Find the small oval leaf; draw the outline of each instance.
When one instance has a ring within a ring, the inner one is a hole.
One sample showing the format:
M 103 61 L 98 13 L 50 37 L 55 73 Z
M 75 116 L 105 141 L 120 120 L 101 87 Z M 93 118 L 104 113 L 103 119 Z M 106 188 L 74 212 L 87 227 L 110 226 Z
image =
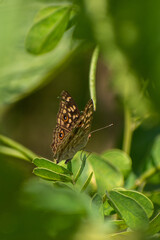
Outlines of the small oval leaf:
M 56 181 L 68 182 L 72 182 L 72 178 L 68 177 L 70 176 L 59 174 L 50 170 L 43 168 L 38 168 L 40 167 L 36 168 L 33 171 L 34 174 L 47 180 Z
M 154 208 L 152 201 L 143 194 L 139 192 L 133 190 L 117 189 L 115 190 L 125 195 L 130 197 L 135 200 L 139 203 L 146 213 L 149 219 L 152 216 Z
M 51 6 L 41 10 L 35 20 L 35 22 L 28 34 L 26 40 L 26 48 L 30 53 L 35 54 L 40 54 L 48 52 L 56 47 L 56 46 L 59 42 L 66 28 L 68 23 L 71 10 L 71 6 L 69 5 L 67 6 L 58 6 L 60 7 Z
M 63 174 L 67 174 L 72 175 L 72 172 L 71 172 L 67 169 L 59 165 L 58 165 L 51 161 L 47 159 L 43 158 L 35 158 L 33 161 L 34 164 L 38 167 L 44 168 L 52 171 L 58 173 Z
M 132 162 L 130 157 L 126 153 L 121 150 L 117 149 L 111 149 L 113 150 L 109 150 L 102 154 L 102 155 L 106 160 L 107 161 L 111 163 L 118 168 L 121 173 L 125 176 L 127 176 L 127 175 L 131 170 Z
M 98 155 L 92 153 L 88 158 L 88 160 L 91 164 L 92 165 L 96 180 L 97 185 L 98 187 L 98 191 L 100 194 L 104 194 L 106 190 L 110 190 L 114 188 L 115 187 L 119 187 L 123 185 L 123 177 L 121 173 L 110 163 L 105 161 L 105 159 Z
M 107 192 L 107 196 L 112 205 L 117 213 L 119 213 L 122 218 L 126 223 L 132 230 L 140 230 L 148 228 L 149 220 L 146 213 L 139 203 L 132 198 L 122 193 L 115 190 L 113 190 L 108 193 Z

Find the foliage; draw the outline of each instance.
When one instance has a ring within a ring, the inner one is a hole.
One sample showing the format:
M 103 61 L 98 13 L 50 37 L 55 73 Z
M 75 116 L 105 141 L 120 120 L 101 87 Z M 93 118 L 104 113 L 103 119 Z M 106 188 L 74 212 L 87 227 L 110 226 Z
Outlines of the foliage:
M 43 1 L 26 2 L 26 11 L 23 12 L 23 27 L 19 23 L 22 18 L 18 8 L 14 8 L 11 15 L 4 14 L 6 8 L 10 12 L 13 4 L 4 1 L 0 2 L 3 11 L 0 15 L 0 24 L 2 28 L 1 61 L 0 86 L 0 105 L 2 117 L 6 107 L 50 82 L 61 68 L 67 62 L 80 50 L 88 49 L 93 52 L 91 59 L 89 78 L 89 88 L 96 110 L 96 77 L 97 61 L 100 54 L 109 71 L 109 76 L 112 81 L 112 89 L 117 95 L 123 105 L 124 113 L 124 129 L 122 149 L 115 148 L 100 154 L 83 152 L 75 155 L 71 162 L 66 165 L 62 162 L 58 165 L 52 161 L 38 156 L 27 148 L 4 135 L 0 136 L 1 182 L 7 179 L 3 188 L 2 201 L 3 210 L 0 219 L 0 239 L 65 239 L 97 239 L 154 239 L 159 237 L 160 231 L 160 185 L 159 181 L 160 171 L 160 136 L 158 128 L 159 124 L 159 106 L 160 76 L 158 63 L 159 59 L 159 11 L 160 5 L 159 1 L 138 1 L 130 2 L 126 0 L 119 1 L 113 0 L 54 1 Z M 32 176 L 26 174 L 25 180 L 16 173 L 20 170 L 13 167 L 16 160 L 25 160 L 29 172 L 33 171 Z M 142 134 L 136 138 L 136 132 L 146 128 L 148 136 L 155 129 L 155 133 L 147 148 L 145 144 L 148 138 Z M 14 0 L 15 6 L 23 7 L 22 1 Z M 13 182 L 8 180 L 7 176 L 16 180 L 16 188 L 12 187 Z M 10 206 L 6 206 L 6 196 L 12 200 Z M 10 24 L 4 29 L 3 22 L 7 20 Z M 142 151 L 146 154 L 138 155 Z M 27 14 L 31 14 L 29 20 Z M 10 195 L 8 189 L 12 189 Z

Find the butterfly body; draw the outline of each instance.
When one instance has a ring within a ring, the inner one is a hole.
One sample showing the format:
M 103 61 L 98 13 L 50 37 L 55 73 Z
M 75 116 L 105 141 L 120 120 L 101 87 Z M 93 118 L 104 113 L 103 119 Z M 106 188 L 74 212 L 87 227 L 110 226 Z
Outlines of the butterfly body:
M 93 111 L 93 101 L 89 100 L 83 112 L 81 114 L 78 108 L 73 99 L 68 92 L 64 91 L 61 94 L 61 99 L 59 111 L 57 115 L 57 123 L 54 132 L 52 147 L 54 155 L 54 159 L 55 159 L 57 163 L 63 160 L 66 160 L 66 162 L 72 158 L 74 158 L 73 157 L 77 151 L 82 150 L 86 145 L 88 141 L 91 126 Z

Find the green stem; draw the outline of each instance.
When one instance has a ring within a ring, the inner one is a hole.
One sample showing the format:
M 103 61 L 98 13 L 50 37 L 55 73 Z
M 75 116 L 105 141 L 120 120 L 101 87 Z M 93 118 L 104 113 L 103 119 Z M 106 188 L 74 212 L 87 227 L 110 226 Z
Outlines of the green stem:
M 134 189 L 146 182 L 146 181 L 159 171 L 160 171 L 160 166 L 155 167 L 157 168 L 152 168 L 145 172 L 137 179 L 136 180 L 135 184 L 133 185 L 132 189 Z
M 96 110 L 96 74 L 97 64 L 99 53 L 99 47 L 97 46 L 94 50 L 92 55 L 90 68 L 89 77 L 89 84 L 90 94 L 92 99 L 94 103 L 94 110 Z
M 123 151 L 124 151 L 128 154 L 130 154 L 131 143 L 132 139 L 133 131 L 132 119 L 131 118 L 130 113 L 127 107 L 125 107 L 125 111 L 124 115 L 125 121 L 124 119 L 125 124 L 124 128 L 124 132 L 123 147 Z

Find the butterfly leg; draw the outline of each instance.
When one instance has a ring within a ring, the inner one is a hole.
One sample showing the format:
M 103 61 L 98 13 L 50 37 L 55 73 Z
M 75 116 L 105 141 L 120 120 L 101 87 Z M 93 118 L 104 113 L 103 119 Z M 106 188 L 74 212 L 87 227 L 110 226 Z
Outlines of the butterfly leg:
M 72 158 L 68 159 L 65 161 L 65 165 L 66 164 L 70 162 Z

